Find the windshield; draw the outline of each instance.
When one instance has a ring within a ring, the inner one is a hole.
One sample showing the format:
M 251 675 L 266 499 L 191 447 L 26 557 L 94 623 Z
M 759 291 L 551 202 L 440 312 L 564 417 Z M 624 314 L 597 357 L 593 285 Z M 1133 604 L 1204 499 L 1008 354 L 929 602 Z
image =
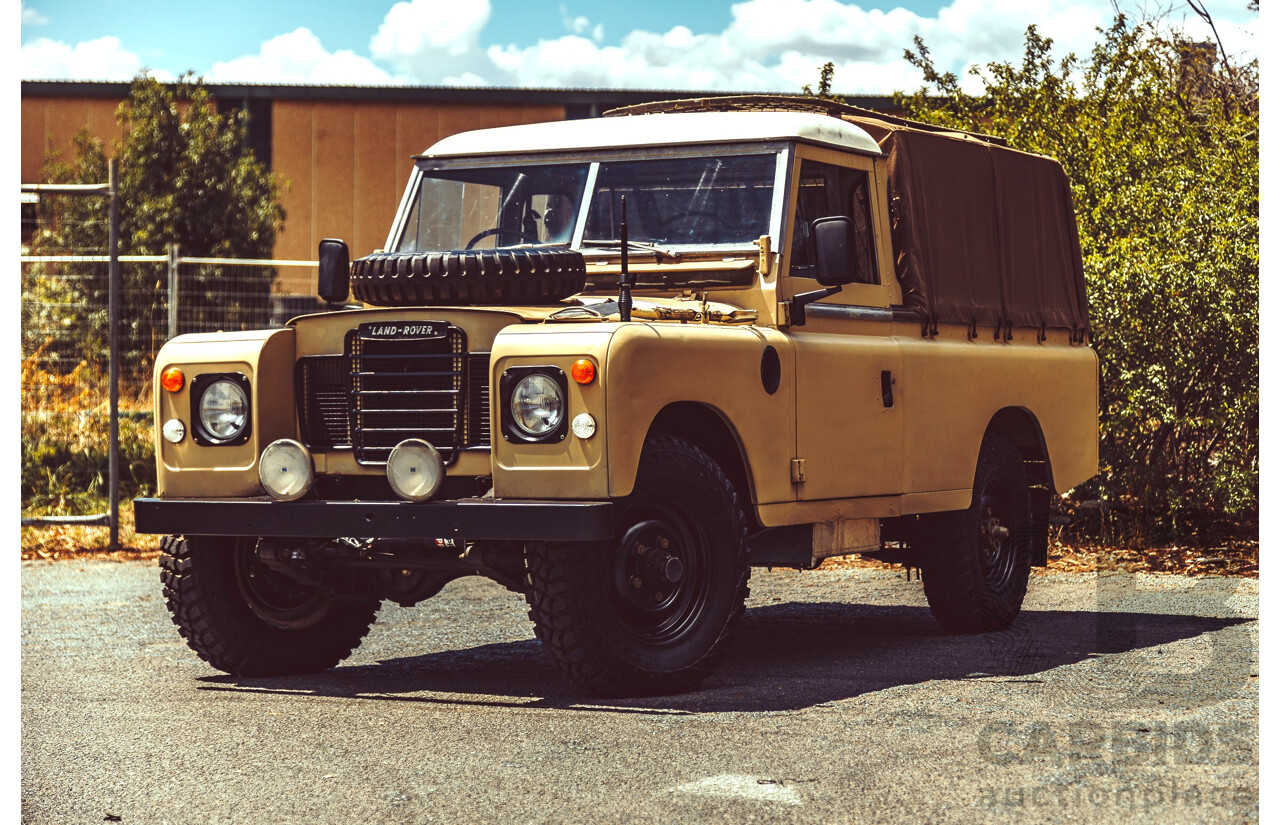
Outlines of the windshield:
M 535 244 L 567 244 L 576 223 L 588 170 L 588 164 L 575 164 L 443 170 L 425 172 L 417 196 L 411 207 L 397 251 L 408 252 L 505 247 Z
M 618 245 L 622 199 L 626 198 L 629 242 L 667 246 L 746 245 L 769 232 L 777 157 L 776 153 L 693 158 L 666 158 L 474 168 L 447 168 L 424 171 L 395 251 L 414 252 L 567 244 L 580 235 L 584 248 Z M 584 216 L 582 207 L 588 179 L 595 180 Z
M 629 241 L 664 245 L 748 243 L 768 233 L 776 160 L 773 154 L 716 158 L 696 158 L 601 162 L 587 220 L 584 243 L 620 238 L 621 198 L 626 197 Z

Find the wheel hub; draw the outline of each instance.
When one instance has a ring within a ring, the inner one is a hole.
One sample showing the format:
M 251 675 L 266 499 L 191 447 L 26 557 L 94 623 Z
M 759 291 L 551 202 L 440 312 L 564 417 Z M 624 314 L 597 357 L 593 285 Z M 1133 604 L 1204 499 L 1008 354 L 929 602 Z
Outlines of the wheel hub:
M 1010 528 L 1006 526 L 1008 511 L 1004 500 L 1001 496 L 999 487 L 994 485 L 985 490 L 981 498 L 978 526 L 979 534 L 979 557 L 984 577 L 990 582 L 995 583 L 1006 579 L 1012 570 L 1013 550 L 1010 540 L 1012 534 Z
M 295 630 L 312 626 L 322 620 L 332 610 L 333 600 L 317 586 L 306 584 L 272 567 L 283 565 L 282 559 L 298 562 L 305 559 L 305 552 L 299 548 L 285 549 L 265 540 L 256 546 L 244 546 L 237 549 L 232 557 L 235 581 L 250 610 L 262 620 L 280 629 Z
M 636 522 L 626 530 L 616 547 L 613 594 L 622 622 L 633 633 L 650 642 L 667 642 L 685 632 L 703 610 L 703 599 L 695 577 L 701 563 L 694 538 L 677 517 L 664 511 Z

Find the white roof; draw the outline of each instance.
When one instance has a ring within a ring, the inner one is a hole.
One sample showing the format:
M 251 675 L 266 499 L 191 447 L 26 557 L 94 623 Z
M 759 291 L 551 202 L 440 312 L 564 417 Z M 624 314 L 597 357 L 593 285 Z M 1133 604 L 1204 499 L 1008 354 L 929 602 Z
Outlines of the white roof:
M 612 148 L 798 139 L 871 154 L 881 154 L 878 145 L 864 130 L 844 120 L 826 115 L 806 112 L 733 112 L 660 113 L 548 122 L 463 132 L 440 140 L 424 153 L 425 157 L 463 156 Z

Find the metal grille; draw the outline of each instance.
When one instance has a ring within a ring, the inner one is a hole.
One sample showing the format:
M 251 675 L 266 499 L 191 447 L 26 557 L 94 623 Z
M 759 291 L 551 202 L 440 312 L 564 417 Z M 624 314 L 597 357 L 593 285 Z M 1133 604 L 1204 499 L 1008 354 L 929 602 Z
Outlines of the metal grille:
M 464 442 L 465 335 L 459 328 L 448 325 L 445 335 L 437 337 L 376 339 L 362 337 L 356 329 L 348 333 L 346 345 L 351 393 L 351 441 L 357 461 L 364 464 L 385 464 L 393 447 L 407 438 L 421 438 L 435 446 L 447 464 L 451 462 Z
M 490 401 L 489 380 L 490 352 L 482 353 L 471 353 L 468 359 L 469 370 L 468 407 L 468 431 L 467 444 L 477 446 L 490 446 Z
M 343 356 L 325 356 L 300 359 L 298 365 L 299 410 L 302 440 L 310 449 L 322 449 L 351 446 L 350 415 L 348 405 L 349 388 L 347 359 Z

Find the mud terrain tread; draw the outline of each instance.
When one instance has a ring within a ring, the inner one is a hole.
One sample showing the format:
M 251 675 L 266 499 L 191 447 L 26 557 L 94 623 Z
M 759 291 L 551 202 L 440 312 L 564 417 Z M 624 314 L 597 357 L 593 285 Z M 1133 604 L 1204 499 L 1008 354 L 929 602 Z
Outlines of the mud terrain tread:
M 589 553 L 604 553 L 609 549 L 601 545 L 530 544 L 526 550 L 529 616 L 534 622 L 536 635 L 555 662 L 574 684 L 590 693 L 603 696 L 637 696 L 684 692 L 694 688 L 714 670 L 726 653 L 730 639 L 745 610 L 744 603 L 750 592 L 745 519 L 737 493 L 723 470 L 705 452 L 684 440 L 659 434 L 646 441 L 637 488 L 661 466 L 692 479 L 708 496 L 707 504 L 726 516 L 718 534 L 730 538 L 736 574 L 730 611 L 713 642 L 700 657 L 680 668 L 656 672 L 645 670 L 618 657 L 601 631 L 601 621 L 589 611 L 588 589 L 597 586 L 587 575 Z
M 162 540 L 159 560 L 164 598 L 174 624 L 193 651 L 211 666 L 235 676 L 276 676 L 320 672 L 345 659 L 360 643 L 375 620 L 380 601 L 368 598 L 342 599 L 322 622 L 305 630 L 285 631 L 268 625 L 253 615 L 227 580 L 220 564 L 233 550 L 223 541 L 209 537 L 166 536 Z
M 461 305 L 465 304 L 502 305 L 555 303 L 584 289 L 586 278 L 585 264 L 581 253 L 559 247 L 543 248 L 520 248 L 456 250 L 444 252 L 375 253 L 353 261 L 350 278 L 353 296 L 360 301 L 379 306 Z

